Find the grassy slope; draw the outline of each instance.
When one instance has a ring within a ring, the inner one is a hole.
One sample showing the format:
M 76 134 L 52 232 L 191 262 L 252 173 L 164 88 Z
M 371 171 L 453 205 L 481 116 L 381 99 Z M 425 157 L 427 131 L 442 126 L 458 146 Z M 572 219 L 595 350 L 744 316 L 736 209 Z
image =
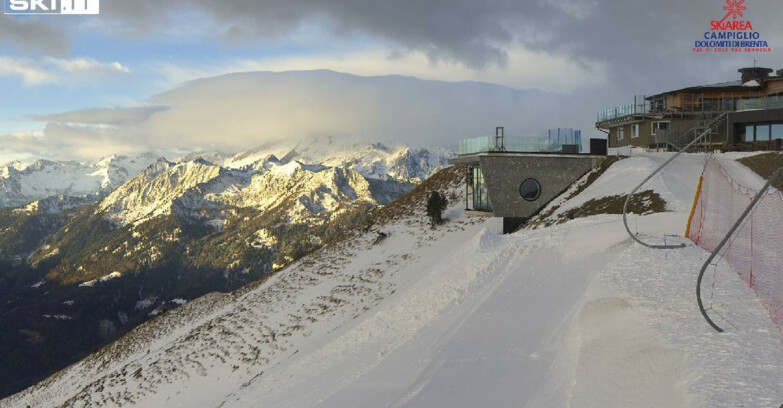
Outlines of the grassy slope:
M 740 159 L 738 161 L 755 172 L 764 179 L 769 179 L 773 172 L 779 168 L 783 167 L 783 154 L 777 153 L 766 153 L 764 154 L 756 155 Z M 779 178 L 773 185 L 778 190 L 783 191 L 783 178 Z

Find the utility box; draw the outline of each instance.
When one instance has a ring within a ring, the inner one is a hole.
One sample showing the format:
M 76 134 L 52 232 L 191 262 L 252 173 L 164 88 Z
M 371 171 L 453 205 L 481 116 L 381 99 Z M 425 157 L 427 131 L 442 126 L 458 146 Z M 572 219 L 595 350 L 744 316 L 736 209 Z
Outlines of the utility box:
M 590 155 L 601 156 L 606 156 L 608 153 L 608 140 L 604 139 L 600 139 L 590 138 Z
M 564 154 L 579 154 L 580 152 L 580 145 L 572 144 L 563 144 L 561 147 L 561 152 Z

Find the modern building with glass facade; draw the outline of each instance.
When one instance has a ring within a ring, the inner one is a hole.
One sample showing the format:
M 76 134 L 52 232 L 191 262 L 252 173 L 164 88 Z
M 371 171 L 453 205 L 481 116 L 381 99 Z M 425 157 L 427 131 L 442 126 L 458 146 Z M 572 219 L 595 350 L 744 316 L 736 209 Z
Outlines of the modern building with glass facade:
M 598 166 L 605 156 L 574 153 L 567 153 L 577 150 L 573 144 L 573 139 L 561 139 L 564 144 L 556 146 L 549 143 L 549 139 L 523 138 L 496 139 L 493 144 L 490 138 L 476 138 L 460 142 L 460 153 L 458 157 L 450 160 L 451 164 L 464 166 L 466 170 L 466 210 L 473 215 L 501 217 L 504 219 L 504 232 L 510 232 L 541 210 L 545 205 L 558 196 L 587 173 Z
M 596 127 L 608 134 L 609 147 L 631 146 L 649 148 L 679 149 L 710 127 L 704 144 L 711 148 L 727 150 L 779 150 L 783 139 L 783 69 L 772 75 L 773 69 L 758 67 L 740 68 L 741 78 L 735 81 L 686 88 L 650 96 L 636 96 L 633 103 L 598 112 Z

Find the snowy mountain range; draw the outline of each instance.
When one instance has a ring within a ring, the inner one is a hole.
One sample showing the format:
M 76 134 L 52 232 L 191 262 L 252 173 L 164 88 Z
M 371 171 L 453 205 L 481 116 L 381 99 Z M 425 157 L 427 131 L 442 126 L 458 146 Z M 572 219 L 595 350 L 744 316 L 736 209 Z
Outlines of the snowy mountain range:
M 452 153 L 446 149 L 417 149 L 371 144 L 338 145 L 327 139 L 273 144 L 238 154 L 200 153 L 168 160 L 152 153 L 129 157 L 116 156 L 93 163 L 39 161 L 32 164 L 12 163 L 2 168 L 0 197 L 0 257 L 0 319 L 6 323 L 0 331 L 4 346 L 15 352 L 0 355 L 0 377 L 9 378 L 0 394 L 17 391 L 44 375 L 84 356 L 90 349 L 106 343 L 156 315 L 209 292 L 234 290 L 294 261 L 362 224 L 366 216 L 403 195 L 444 166 Z M 27 362 L 24 370 L 10 370 L 23 359 Z
M 206 152 L 189 154 L 175 159 L 173 164 L 201 159 L 211 165 L 250 173 L 263 172 L 272 166 L 288 164 L 293 161 L 308 165 L 318 165 L 326 167 L 340 167 L 352 170 L 367 178 L 382 180 L 394 180 L 404 182 L 419 182 L 447 164 L 446 160 L 454 154 L 451 150 L 442 148 L 416 149 L 405 147 L 391 147 L 378 143 L 335 143 L 329 138 L 312 138 L 304 141 L 273 143 L 233 155 Z M 41 160 L 31 163 L 13 162 L 0 166 L 0 208 L 20 207 L 41 199 L 59 196 L 81 197 L 96 200 L 114 190 L 152 165 L 160 166 L 161 156 L 153 153 L 131 156 L 112 156 L 93 163 Z
M 112 156 L 93 163 L 81 163 L 70 161 L 58 161 L 39 160 L 30 164 L 13 162 L 0 166 L 0 208 L 19 207 L 41 199 L 58 196 L 71 196 L 75 197 L 98 196 L 120 186 L 156 160 L 158 155 L 149 153 L 132 157 L 120 156 Z

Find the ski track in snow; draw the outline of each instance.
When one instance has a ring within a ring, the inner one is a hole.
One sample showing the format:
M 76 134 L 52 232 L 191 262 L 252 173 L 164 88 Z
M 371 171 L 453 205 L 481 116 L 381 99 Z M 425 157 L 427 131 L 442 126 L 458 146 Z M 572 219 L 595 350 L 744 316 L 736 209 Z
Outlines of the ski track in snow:
M 715 289 L 709 304 L 726 319 L 727 334 L 716 334 L 703 320 L 696 307 L 695 279 L 707 253 L 696 247 L 665 251 L 648 249 L 632 243 L 622 227 L 621 216 L 606 215 L 574 220 L 559 226 L 501 236 L 499 220 L 464 217 L 459 199 L 448 213 L 449 223 L 430 231 L 421 213 L 379 228 L 390 236 L 374 246 L 375 233 L 364 234 L 301 260 L 243 295 L 212 295 L 188 303 L 141 327 L 131 336 L 25 392 L 0 402 L 0 406 L 71 407 L 366 407 L 506 407 L 776 407 L 783 402 L 783 337 L 753 294 L 723 262 L 715 271 Z M 681 235 L 705 155 L 688 155 L 675 164 L 676 174 L 667 172 L 650 182 L 676 212 L 631 218 L 645 239 L 659 239 L 664 233 Z M 625 193 L 666 158 L 667 154 L 647 154 L 617 162 L 603 177 L 566 205 L 574 207 L 592 198 Z M 633 175 L 620 183 L 621 174 Z

